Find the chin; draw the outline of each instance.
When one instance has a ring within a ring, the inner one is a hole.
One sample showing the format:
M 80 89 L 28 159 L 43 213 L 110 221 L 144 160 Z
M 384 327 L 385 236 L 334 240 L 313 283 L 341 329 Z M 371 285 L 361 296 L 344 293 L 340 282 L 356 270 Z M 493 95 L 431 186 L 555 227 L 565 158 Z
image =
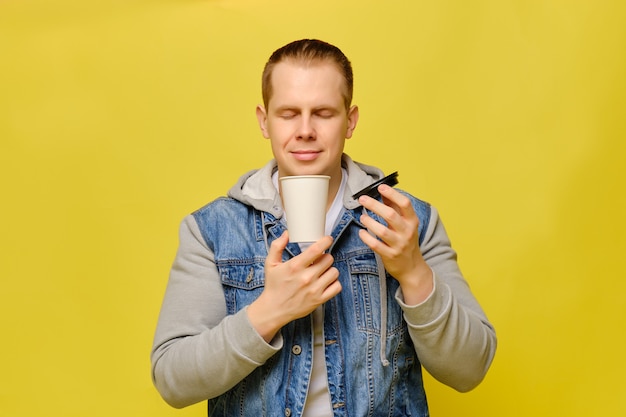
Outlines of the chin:
M 323 169 L 317 168 L 313 166 L 298 166 L 294 167 L 284 170 L 280 170 L 286 175 L 283 176 L 289 176 L 312 175 L 323 175 Z

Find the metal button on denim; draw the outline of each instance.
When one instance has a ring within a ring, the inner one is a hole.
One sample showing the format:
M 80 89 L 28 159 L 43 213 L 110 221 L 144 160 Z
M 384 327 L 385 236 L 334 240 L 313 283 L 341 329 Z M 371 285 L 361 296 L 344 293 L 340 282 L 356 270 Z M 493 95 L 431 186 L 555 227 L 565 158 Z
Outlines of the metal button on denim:
M 292 353 L 296 355 L 299 355 L 302 351 L 302 349 L 300 345 L 294 345 L 292 348 Z

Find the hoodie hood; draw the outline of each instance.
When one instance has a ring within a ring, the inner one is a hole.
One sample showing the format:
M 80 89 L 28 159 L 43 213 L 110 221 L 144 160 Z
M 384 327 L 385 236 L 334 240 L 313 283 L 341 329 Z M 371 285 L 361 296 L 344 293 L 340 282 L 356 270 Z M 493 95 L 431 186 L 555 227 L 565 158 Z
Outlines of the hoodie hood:
M 273 159 L 260 169 L 250 171 L 243 175 L 228 192 L 228 196 L 243 203 L 259 210 L 271 213 L 277 219 L 283 217 L 283 210 L 280 196 L 272 181 L 272 175 L 277 169 L 277 162 Z M 348 180 L 343 198 L 343 205 L 348 209 L 355 209 L 361 205 L 351 196 L 363 188 L 384 177 L 384 173 L 378 168 L 353 161 L 346 153 L 342 155 L 342 167 L 348 171 Z

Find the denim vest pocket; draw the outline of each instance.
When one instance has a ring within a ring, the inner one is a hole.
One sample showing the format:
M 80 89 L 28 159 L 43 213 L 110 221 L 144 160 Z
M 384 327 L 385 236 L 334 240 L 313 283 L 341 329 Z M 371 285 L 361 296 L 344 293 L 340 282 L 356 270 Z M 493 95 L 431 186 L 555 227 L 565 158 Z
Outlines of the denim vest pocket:
M 381 297 L 386 297 L 385 307 L 387 311 L 387 336 L 402 331 L 403 325 L 401 310 L 393 296 L 399 285 L 395 279 L 385 276 L 381 279 L 386 279 L 386 294 L 380 294 L 380 279 L 376 259 L 373 252 L 362 252 L 348 258 L 347 263 L 351 279 L 352 292 L 354 299 L 354 308 L 356 321 L 359 331 L 380 335 L 382 311 Z
M 264 286 L 264 267 L 263 263 L 251 261 L 249 262 L 240 261 L 232 263 L 230 262 L 217 265 L 220 275 L 224 291 L 227 309 L 227 314 L 233 314 L 250 304 L 259 297 L 263 290 Z

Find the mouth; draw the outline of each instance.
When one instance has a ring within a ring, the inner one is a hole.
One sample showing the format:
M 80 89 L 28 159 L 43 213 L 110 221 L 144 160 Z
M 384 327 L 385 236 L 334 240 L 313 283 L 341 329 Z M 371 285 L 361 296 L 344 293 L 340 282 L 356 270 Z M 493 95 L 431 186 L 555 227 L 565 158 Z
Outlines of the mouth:
M 291 153 L 296 160 L 303 161 L 310 161 L 314 160 L 319 156 L 321 152 L 320 151 L 308 150 L 300 150 L 298 151 L 292 151 Z

